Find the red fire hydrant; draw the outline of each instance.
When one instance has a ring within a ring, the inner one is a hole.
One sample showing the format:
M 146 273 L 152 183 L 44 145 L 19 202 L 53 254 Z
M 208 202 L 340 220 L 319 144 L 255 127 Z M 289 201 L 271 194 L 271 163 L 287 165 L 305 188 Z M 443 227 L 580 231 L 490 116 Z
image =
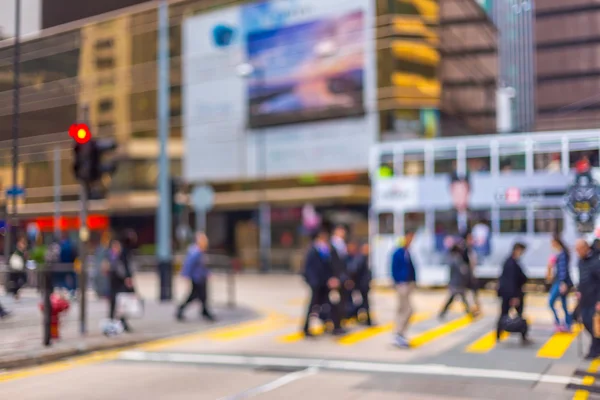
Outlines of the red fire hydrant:
M 50 335 L 52 339 L 60 339 L 60 318 L 61 314 L 69 310 L 70 305 L 68 301 L 63 297 L 57 294 L 52 294 L 50 297 L 51 308 L 50 313 Z M 41 302 L 40 307 L 41 311 L 44 312 L 44 304 Z

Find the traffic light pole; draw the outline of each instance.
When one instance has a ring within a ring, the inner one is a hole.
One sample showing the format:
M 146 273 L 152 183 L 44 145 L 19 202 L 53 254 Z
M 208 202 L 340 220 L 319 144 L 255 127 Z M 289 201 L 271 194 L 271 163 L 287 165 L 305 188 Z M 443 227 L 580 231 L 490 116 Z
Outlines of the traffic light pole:
M 88 279 L 87 274 L 87 267 L 86 263 L 87 255 L 87 243 L 89 239 L 89 234 L 87 225 L 88 207 L 88 182 L 81 180 L 80 183 L 80 205 L 81 203 L 80 216 L 79 247 L 78 256 L 80 269 L 79 273 L 80 305 L 80 331 L 81 335 L 85 335 L 87 332 L 87 300 L 86 296 Z M 81 107 L 81 121 L 88 122 L 89 116 L 89 109 L 87 105 Z
M 86 261 L 87 255 L 87 243 L 89 239 L 88 226 L 87 228 L 88 205 L 88 189 L 86 183 L 81 183 L 80 188 L 80 200 L 81 204 L 80 217 L 79 248 L 80 274 L 79 284 L 80 290 L 80 333 L 84 336 L 87 332 L 87 300 L 86 295 L 88 278 Z
M 159 5 L 158 16 L 158 94 L 157 111 L 158 117 L 159 155 L 158 164 L 159 168 L 158 183 L 158 194 L 159 202 L 158 207 L 156 228 L 158 269 L 160 281 L 160 301 L 168 301 L 172 300 L 172 212 L 169 161 L 167 150 L 169 133 L 169 121 L 170 117 L 169 107 L 170 91 L 169 16 L 169 6 L 167 0 L 162 0 Z

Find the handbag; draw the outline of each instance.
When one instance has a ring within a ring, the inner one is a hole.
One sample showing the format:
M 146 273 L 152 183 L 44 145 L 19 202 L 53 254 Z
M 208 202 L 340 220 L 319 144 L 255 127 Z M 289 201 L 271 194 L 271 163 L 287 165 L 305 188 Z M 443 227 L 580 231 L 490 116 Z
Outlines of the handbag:
M 116 312 L 118 316 L 122 318 L 133 319 L 138 319 L 143 318 L 144 314 L 144 303 L 142 299 L 134 293 L 118 293 L 116 300 Z
M 500 324 L 501 330 L 510 333 L 526 333 L 528 329 L 528 325 L 527 321 L 518 315 L 514 316 L 506 315 L 508 316 L 503 317 Z

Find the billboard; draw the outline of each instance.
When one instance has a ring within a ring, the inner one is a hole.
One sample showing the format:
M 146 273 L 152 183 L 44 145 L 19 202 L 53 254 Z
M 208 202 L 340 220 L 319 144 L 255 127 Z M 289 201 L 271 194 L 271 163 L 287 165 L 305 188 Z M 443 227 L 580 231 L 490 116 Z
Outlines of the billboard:
M 375 110 L 376 80 L 374 49 L 374 13 L 368 0 L 349 0 L 343 3 L 313 0 L 273 0 L 227 8 L 187 18 L 183 25 L 183 114 L 185 147 L 184 176 L 189 181 L 212 180 L 232 180 L 366 169 L 368 164 L 368 147 L 375 142 L 378 120 Z
M 268 29 L 248 32 L 246 46 L 248 58 L 247 62 L 255 68 L 255 78 L 250 80 L 247 88 L 249 126 L 255 128 L 276 124 L 308 121 L 364 113 L 363 90 L 364 58 L 364 14 L 362 10 L 345 12 L 340 15 L 324 15 L 309 21 Z M 330 41 L 344 48 L 344 54 L 338 57 L 335 64 L 321 62 L 322 55 L 315 51 L 315 43 L 326 43 Z

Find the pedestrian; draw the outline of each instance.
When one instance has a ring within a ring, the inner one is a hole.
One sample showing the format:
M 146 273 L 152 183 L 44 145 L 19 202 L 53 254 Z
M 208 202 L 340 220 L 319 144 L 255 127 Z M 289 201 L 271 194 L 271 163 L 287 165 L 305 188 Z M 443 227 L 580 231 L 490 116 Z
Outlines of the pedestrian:
M 481 311 L 481 307 L 479 297 L 479 281 L 475 274 L 475 270 L 479 262 L 479 256 L 474 247 L 474 240 L 471 232 L 467 232 L 464 236 L 464 240 L 462 252 L 462 256 L 464 261 L 468 267 L 468 273 L 466 283 L 466 287 L 472 294 L 474 306 L 471 309 L 473 315 L 476 316 L 480 315 Z
M 517 241 L 513 246 L 511 254 L 504 263 L 502 273 L 499 279 L 498 286 L 498 296 L 501 300 L 501 310 L 497 325 L 497 340 L 500 341 L 501 333 L 505 330 L 503 324 L 508 316 L 511 308 L 515 309 L 520 319 L 525 322 L 523 318 L 524 304 L 524 286 L 528 279 L 523 270 L 520 264 L 520 260 L 526 249 L 526 245 Z M 528 330 L 525 323 L 524 329 L 521 332 L 523 344 L 528 344 L 530 341 L 527 336 Z
M 112 322 L 116 319 L 117 303 L 117 298 L 120 293 L 134 293 L 133 278 L 129 260 L 123 251 L 123 247 L 121 242 L 117 240 L 112 240 L 108 254 L 107 260 L 108 264 L 106 269 L 108 274 L 110 290 L 109 291 L 109 317 Z M 123 328 L 126 332 L 131 332 L 131 328 L 127 322 L 125 316 L 121 315 L 119 318 L 122 324 Z
M 600 338 L 596 337 L 599 333 L 594 331 L 594 316 L 600 312 L 600 254 L 596 253 L 592 249 L 584 239 L 578 239 L 575 245 L 575 249 L 579 257 L 578 268 L 579 266 L 579 284 L 577 290 L 577 295 L 579 302 L 579 312 L 585 328 L 590 334 L 592 338 L 590 349 L 586 357 L 586 361 L 600 357 Z
M 391 265 L 391 272 L 396 288 L 398 300 L 396 335 L 394 341 L 395 345 L 402 348 L 406 348 L 411 347 L 406 337 L 406 333 L 409 326 L 409 322 L 413 312 L 412 301 L 412 294 L 415 288 L 416 280 L 416 269 L 410 254 L 410 247 L 414 237 L 414 231 L 407 232 L 399 247 L 393 253 Z
M 333 233 L 331 237 L 332 263 L 334 274 L 340 281 L 341 285 L 338 291 L 339 293 L 340 299 L 339 303 L 333 305 L 339 307 L 340 316 L 345 319 L 349 317 L 349 305 L 351 300 L 350 297 L 351 292 L 354 287 L 354 282 L 350 279 L 348 271 L 348 264 L 350 260 L 350 255 L 346 241 L 348 233 L 347 228 L 343 225 L 337 225 L 334 229 Z
M 549 306 L 554 316 L 555 322 L 555 330 L 558 332 L 569 332 L 571 327 L 571 315 L 568 309 L 567 300 L 567 296 L 573 285 L 570 275 L 569 267 L 570 263 L 570 255 L 568 249 L 558 234 L 554 234 L 551 241 L 551 245 L 556 257 L 555 257 L 552 285 L 549 292 Z M 554 304 L 560 298 L 564 314 L 564 321 L 561 322 Z
M 109 232 L 104 232 L 94 252 L 94 270 L 93 279 L 94 289 L 98 298 L 106 298 L 109 294 L 109 283 L 106 275 L 102 273 L 102 263 L 107 257 L 111 240 Z
M 201 301 L 202 307 L 202 316 L 205 320 L 212 321 L 216 321 L 208 306 L 208 285 L 209 271 L 206 265 L 206 253 L 209 244 L 207 235 L 199 231 L 196 235 L 196 243 L 188 249 L 182 268 L 182 276 L 190 281 L 190 291 L 189 295 L 184 303 L 180 305 L 177 311 L 176 318 L 180 321 L 184 320 L 184 312 L 186 307 L 195 300 Z
M 360 251 L 355 255 L 349 264 L 349 272 L 351 281 L 355 283 L 354 290 L 350 291 L 350 297 L 352 300 L 354 291 L 360 293 L 361 303 L 355 306 L 353 300 L 352 302 L 353 309 L 352 311 L 352 315 L 358 317 L 358 310 L 364 310 L 366 317 L 366 323 L 369 327 L 374 325 L 371 314 L 369 298 L 370 285 L 372 277 L 370 266 L 370 253 L 368 241 L 360 246 Z
M 314 335 L 309 331 L 310 317 L 317 308 L 327 308 L 330 316 L 334 325 L 333 335 L 343 334 L 345 332 L 341 327 L 341 317 L 339 313 L 339 308 L 334 306 L 331 301 L 332 293 L 340 288 L 340 281 L 334 274 L 332 258 L 332 251 L 329 236 L 329 230 L 322 226 L 313 237 L 312 243 L 306 255 L 304 270 L 304 278 L 310 290 L 310 298 L 304 323 L 302 330 L 306 338 Z
M 19 300 L 20 296 L 20 289 L 26 284 L 27 278 L 26 268 L 27 258 L 26 249 L 27 251 L 27 238 L 22 236 L 17 241 L 16 249 L 9 259 L 8 264 L 9 271 L 8 276 L 8 292 L 13 296 L 15 300 Z
M 448 299 L 441 311 L 439 315 L 440 320 L 444 318 L 450 306 L 456 297 L 460 297 L 465 307 L 466 313 L 470 314 L 470 307 L 466 297 L 466 292 L 471 275 L 469 271 L 470 267 L 464 259 L 464 249 L 457 245 L 455 245 L 450 249 L 449 256 L 450 277 L 449 286 L 450 295 Z
M 68 294 L 72 299 L 76 297 L 77 283 L 77 276 L 74 265 L 77 257 L 77 253 L 73 244 L 67 233 L 65 233 L 60 243 L 60 262 L 62 271 L 58 274 L 59 278 L 59 282 L 57 282 L 57 287 L 66 290 Z

